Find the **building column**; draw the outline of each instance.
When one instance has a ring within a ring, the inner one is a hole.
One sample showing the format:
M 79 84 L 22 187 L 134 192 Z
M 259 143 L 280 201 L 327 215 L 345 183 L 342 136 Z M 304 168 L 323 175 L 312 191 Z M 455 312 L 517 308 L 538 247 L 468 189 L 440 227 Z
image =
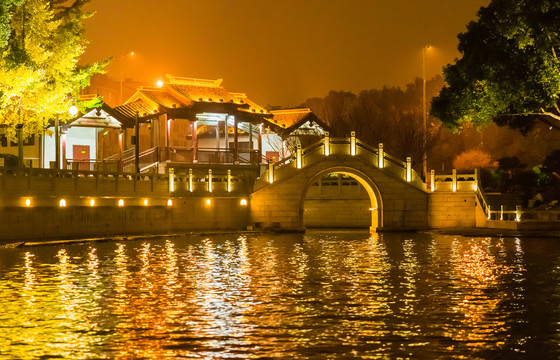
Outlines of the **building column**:
M 198 161 L 198 148 L 197 129 L 197 121 L 194 121 L 192 124 L 192 132 L 193 152 L 193 163 L 197 163 Z
M 219 128 L 220 122 L 218 119 L 216 122 L 216 150 L 217 148 L 219 153 L 220 145 L 220 139 Z
M 138 111 L 136 112 L 135 121 L 135 171 L 136 173 L 140 173 L 139 161 L 140 145 L 140 138 L 139 119 L 139 115 Z
M 16 125 L 16 126 L 18 146 L 18 167 L 23 169 L 24 165 L 24 159 L 23 146 L 22 131 L 23 125 L 21 124 Z
M 165 136 L 166 154 L 166 160 L 170 160 L 170 121 L 167 116 L 167 114 L 164 115 L 165 125 L 164 123 L 165 129 Z
M 260 164 L 262 161 L 263 156 L 262 151 L 263 150 L 262 145 L 262 135 L 263 125 L 262 123 L 258 125 L 259 130 L 258 137 L 258 147 L 259 155 L 257 163 Z
M 63 169 L 67 169 L 67 165 L 66 163 L 67 159 L 66 152 L 66 134 L 65 132 L 61 134 L 62 140 L 62 161 Z
M 234 164 L 238 164 L 239 162 L 238 140 L 238 123 L 237 118 L 235 118 L 234 123 Z
M 57 115 L 55 119 L 55 168 L 60 171 L 60 141 L 59 116 Z
M 119 149 L 120 153 L 119 158 L 119 162 L 117 166 L 117 170 L 120 172 L 122 172 L 122 157 L 124 148 L 123 143 L 124 145 L 123 137 L 125 133 L 121 130 L 118 135 L 119 143 Z

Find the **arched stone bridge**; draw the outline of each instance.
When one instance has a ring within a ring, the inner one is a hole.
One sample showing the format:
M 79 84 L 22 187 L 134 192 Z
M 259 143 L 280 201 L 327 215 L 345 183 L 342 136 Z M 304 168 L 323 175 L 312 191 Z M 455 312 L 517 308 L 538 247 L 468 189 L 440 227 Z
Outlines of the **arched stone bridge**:
M 428 196 L 425 185 L 417 174 L 411 168 L 410 158 L 403 162 L 384 153 L 382 146 L 378 149 L 371 147 L 352 136 L 348 138 L 326 138 L 304 149 L 298 149 L 294 156 L 279 164 L 269 164 L 269 170 L 256 182 L 251 196 L 250 221 L 256 228 L 269 228 L 285 230 L 303 230 L 303 210 L 306 193 L 313 183 L 330 173 L 346 174 L 354 178 L 364 186 L 370 198 L 371 230 L 399 231 L 424 229 L 428 227 Z

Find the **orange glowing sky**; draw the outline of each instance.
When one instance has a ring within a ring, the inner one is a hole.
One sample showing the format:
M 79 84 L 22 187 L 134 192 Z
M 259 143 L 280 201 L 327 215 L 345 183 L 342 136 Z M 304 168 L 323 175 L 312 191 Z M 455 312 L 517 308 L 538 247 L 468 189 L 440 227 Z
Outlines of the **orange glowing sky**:
M 331 90 L 359 91 L 388 85 L 403 86 L 422 74 L 422 47 L 427 44 L 433 45 L 427 57 L 427 78 L 440 73 L 443 66 L 457 57 L 457 34 L 465 30 L 468 22 L 474 19 L 479 8 L 488 4 L 490 0 L 197 0 L 93 0 L 89 6 L 97 14 L 86 22 L 86 36 L 90 43 L 83 57 L 83 63 L 114 57 L 114 62 L 107 68 L 109 77 L 120 79 L 120 55 L 132 50 L 136 53 L 134 57 L 123 57 L 123 77 L 154 83 L 167 73 L 178 76 L 213 79 L 224 78 L 223 84 L 229 91 L 244 92 L 252 99 L 262 105 L 296 106 L 310 97 L 323 97 Z

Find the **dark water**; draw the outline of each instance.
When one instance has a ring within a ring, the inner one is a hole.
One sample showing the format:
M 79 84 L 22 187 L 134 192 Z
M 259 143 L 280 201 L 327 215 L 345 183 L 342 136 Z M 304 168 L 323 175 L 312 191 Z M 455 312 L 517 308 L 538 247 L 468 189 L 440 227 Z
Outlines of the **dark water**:
M 66 358 L 153 359 L 171 358 L 194 359 L 388 359 L 555 359 L 560 358 L 560 239 L 472 238 L 426 234 L 309 233 L 281 235 L 189 237 L 139 241 L 94 243 L 78 245 L 47 246 L 0 250 L 0 359 Z

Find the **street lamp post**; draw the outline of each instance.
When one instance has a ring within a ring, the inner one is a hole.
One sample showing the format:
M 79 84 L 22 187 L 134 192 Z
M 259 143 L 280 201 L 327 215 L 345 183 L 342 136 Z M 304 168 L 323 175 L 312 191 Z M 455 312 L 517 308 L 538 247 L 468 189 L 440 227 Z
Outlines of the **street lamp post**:
M 422 97 L 422 104 L 423 126 L 423 175 L 426 182 L 427 180 L 427 152 L 426 148 L 427 140 L 427 121 L 426 98 L 426 73 L 425 69 L 426 65 L 426 52 L 430 47 L 430 45 L 424 45 L 422 53 L 422 78 L 423 82 Z
M 129 55 L 133 56 L 134 54 L 134 52 L 128 52 L 130 53 L 120 55 L 120 90 L 119 101 L 119 105 L 122 104 L 123 86 L 123 63 L 124 57 Z

